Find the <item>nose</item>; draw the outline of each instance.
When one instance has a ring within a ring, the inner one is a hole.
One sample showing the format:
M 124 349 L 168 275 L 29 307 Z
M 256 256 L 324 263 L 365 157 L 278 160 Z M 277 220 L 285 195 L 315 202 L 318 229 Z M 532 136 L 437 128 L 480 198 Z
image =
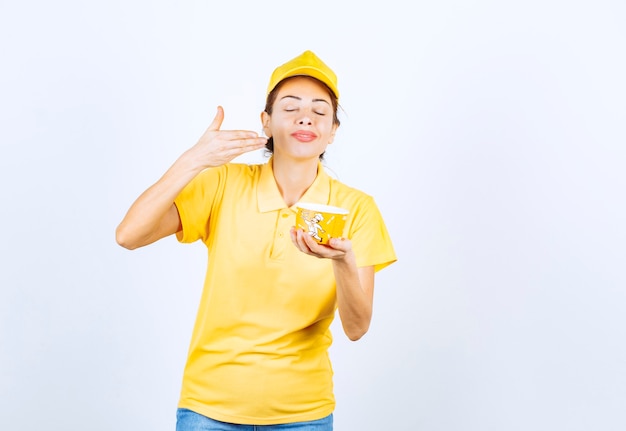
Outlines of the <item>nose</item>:
M 301 125 L 311 125 L 312 123 L 311 119 L 310 118 L 307 114 L 305 114 L 298 120 L 298 124 Z

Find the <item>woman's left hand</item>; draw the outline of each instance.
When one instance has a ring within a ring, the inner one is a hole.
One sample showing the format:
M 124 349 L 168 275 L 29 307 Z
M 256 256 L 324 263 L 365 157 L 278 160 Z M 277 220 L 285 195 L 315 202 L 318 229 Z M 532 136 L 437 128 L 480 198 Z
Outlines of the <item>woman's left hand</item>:
M 346 255 L 351 253 L 352 251 L 351 241 L 349 239 L 337 238 L 331 238 L 328 244 L 321 244 L 314 240 L 309 234 L 305 233 L 303 229 L 292 227 L 290 231 L 291 239 L 294 245 L 302 252 L 315 257 L 340 260 L 346 257 Z

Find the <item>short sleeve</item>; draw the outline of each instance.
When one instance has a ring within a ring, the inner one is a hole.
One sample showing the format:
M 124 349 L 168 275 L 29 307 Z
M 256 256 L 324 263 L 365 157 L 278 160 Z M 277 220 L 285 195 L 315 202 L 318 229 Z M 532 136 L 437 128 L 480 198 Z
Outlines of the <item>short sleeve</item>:
M 199 174 L 179 193 L 174 202 L 178 210 L 182 226 L 182 231 L 177 233 L 177 240 L 183 243 L 190 243 L 200 239 L 206 242 L 209 232 L 209 223 L 213 209 L 219 205 L 224 187 L 226 172 L 226 168 L 224 166 L 217 168 L 211 168 L 203 171 Z
M 366 195 L 359 200 L 357 204 L 353 207 L 354 215 L 347 238 L 351 239 L 357 262 L 357 266 L 361 267 L 368 266 L 374 266 L 376 272 L 395 262 L 397 258 L 392 242 L 381 213 L 373 198 Z

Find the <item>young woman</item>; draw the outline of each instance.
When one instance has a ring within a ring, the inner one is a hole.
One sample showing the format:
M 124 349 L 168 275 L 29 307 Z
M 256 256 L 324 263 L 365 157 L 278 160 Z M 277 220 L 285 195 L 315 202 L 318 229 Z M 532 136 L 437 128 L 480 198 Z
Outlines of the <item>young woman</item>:
M 309 50 L 277 68 L 271 76 L 265 110 L 260 114 L 265 138 L 246 130 L 221 130 L 224 113 L 220 106 L 213 121 L 198 142 L 177 159 L 165 174 L 135 201 L 115 232 L 118 243 L 129 250 L 144 246 L 174 233 L 183 244 L 201 240 L 208 248 L 207 274 L 184 374 L 177 418 L 177 430 L 251 430 L 255 429 L 332 430 L 332 415 L 335 405 L 332 382 L 332 370 L 328 354 L 332 339 L 329 328 L 337 310 L 346 336 L 356 341 L 367 332 L 372 315 L 375 272 L 397 260 L 386 227 L 373 198 L 326 175 L 320 160 L 339 126 L 337 114 L 339 92 L 335 73 Z M 343 238 L 335 238 L 323 246 L 295 225 L 296 203 L 310 202 L 346 208 L 350 211 Z M 272 154 L 267 163 L 252 165 L 231 162 L 236 156 L 265 147 Z

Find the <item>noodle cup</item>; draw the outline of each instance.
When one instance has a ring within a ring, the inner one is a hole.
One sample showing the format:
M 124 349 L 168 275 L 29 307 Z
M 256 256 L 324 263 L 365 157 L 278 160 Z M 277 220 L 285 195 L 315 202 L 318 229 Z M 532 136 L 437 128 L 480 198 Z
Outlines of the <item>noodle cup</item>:
M 342 237 L 345 224 L 349 211 L 345 209 L 337 207 L 319 204 L 309 203 L 297 203 L 296 227 L 302 229 L 320 244 L 327 244 L 331 238 L 340 238 Z

